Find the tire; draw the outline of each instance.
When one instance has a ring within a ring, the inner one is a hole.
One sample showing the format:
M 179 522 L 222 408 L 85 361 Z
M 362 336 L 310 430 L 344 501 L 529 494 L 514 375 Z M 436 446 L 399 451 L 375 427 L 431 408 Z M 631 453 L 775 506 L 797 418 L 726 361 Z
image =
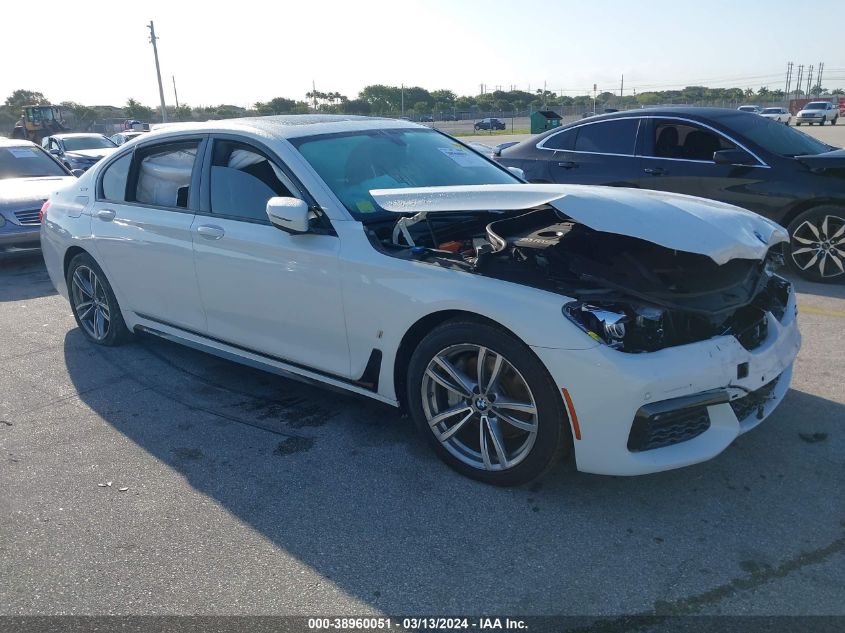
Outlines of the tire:
M 831 125 L 836 125 L 839 117 L 837 116 L 831 121 Z
M 70 302 L 73 314 L 78 326 L 88 340 L 98 345 L 115 346 L 124 343 L 130 336 L 113 291 L 103 271 L 92 257 L 86 253 L 80 253 L 71 260 L 66 278 Z M 91 297 L 96 299 L 91 306 Z
M 446 322 L 432 331 L 420 342 L 409 362 L 407 382 L 407 400 L 410 412 L 418 429 L 432 445 L 437 455 L 454 470 L 472 479 L 499 486 L 519 485 L 537 478 L 569 452 L 572 442 L 566 410 L 556 386 L 542 363 L 526 345 L 504 330 L 482 322 L 461 319 Z M 484 369 L 481 381 L 489 383 L 480 388 L 477 371 L 480 358 Z M 499 406 L 507 400 L 510 406 Z M 439 417 L 433 426 L 429 421 Z
M 826 117 L 823 117 L 820 123 L 818 124 L 823 127 L 826 121 Z
M 792 270 L 805 279 L 816 282 L 833 283 L 845 281 L 845 208 L 831 205 L 824 205 L 807 210 L 797 216 L 789 225 L 790 244 L 787 261 Z
M 798 126 L 802 125 L 801 124 L 801 122 L 796 121 L 795 125 Z

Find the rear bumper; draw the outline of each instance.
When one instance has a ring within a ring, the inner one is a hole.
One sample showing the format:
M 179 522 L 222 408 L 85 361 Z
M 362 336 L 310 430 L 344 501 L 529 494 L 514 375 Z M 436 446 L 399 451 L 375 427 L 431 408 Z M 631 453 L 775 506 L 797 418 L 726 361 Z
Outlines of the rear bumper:
M 567 389 L 578 421 L 580 440 L 573 431 L 576 463 L 579 471 L 615 475 L 634 475 L 663 471 L 705 461 L 719 454 L 739 435 L 759 425 L 780 403 L 789 387 L 794 359 L 800 347 L 801 340 L 795 317 L 795 297 L 793 292 L 782 323 L 770 314 L 768 337 L 755 350 L 748 351 L 731 335 L 651 353 L 627 354 L 602 346 L 576 351 L 541 348 L 533 348 L 550 371 L 558 387 Z M 667 403 L 671 410 L 683 397 L 700 397 L 704 402 L 706 424 L 696 427 L 682 440 L 655 448 L 629 447 L 634 422 L 643 407 L 647 411 L 657 403 Z M 755 391 L 761 397 L 750 406 L 739 399 Z

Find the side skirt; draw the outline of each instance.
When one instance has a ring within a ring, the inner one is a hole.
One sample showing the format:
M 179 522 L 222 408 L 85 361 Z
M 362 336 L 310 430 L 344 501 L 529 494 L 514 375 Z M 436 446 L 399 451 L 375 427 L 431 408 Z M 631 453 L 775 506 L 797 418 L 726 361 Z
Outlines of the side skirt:
M 374 390 L 377 386 L 377 378 L 373 381 L 372 374 L 378 375 L 375 367 L 380 366 L 381 356 L 380 350 L 373 350 L 363 376 L 359 381 L 353 381 L 326 374 L 316 370 L 292 364 L 279 359 L 213 339 L 137 315 L 146 323 L 135 324 L 134 331 L 150 334 L 218 357 L 305 383 L 325 387 L 342 392 L 350 392 L 380 401 L 395 407 L 399 406 L 398 401 L 382 396 Z

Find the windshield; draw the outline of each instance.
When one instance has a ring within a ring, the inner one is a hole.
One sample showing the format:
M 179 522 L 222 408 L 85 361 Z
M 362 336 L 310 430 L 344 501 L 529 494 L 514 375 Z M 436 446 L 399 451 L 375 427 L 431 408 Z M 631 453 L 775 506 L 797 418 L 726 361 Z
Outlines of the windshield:
M 831 151 L 832 147 L 808 135 L 770 119 L 757 116 L 751 117 L 740 114 L 724 118 L 723 123 L 728 127 L 747 138 L 762 148 L 774 154 L 790 157 L 801 155 L 818 154 Z
M 91 149 L 110 148 L 116 147 L 116 144 L 106 137 L 97 135 L 77 137 L 66 137 L 62 139 L 66 151 L 74 151 Z
M 381 211 L 369 192 L 374 189 L 485 184 L 512 184 L 521 182 L 517 178 L 475 152 L 450 138 L 433 130 L 402 129 L 333 134 L 290 139 L 292 143 L 357 220 Z
M 51 176 L 67 176 L 68 174 L 50 157 L 42 150 L 36 147 L 28 146 L 21 146 L 17 147 L 0 147 L 0 179 Z
M 781 113 L 781 109 L 779 108 L 766 108 L 763 110 L 763 114 L 777 114 Z
M 805 105 L 804 108 L 806 110 L 813 110 L 826 109 L 828 104 L 825 102 L 812 102 Z

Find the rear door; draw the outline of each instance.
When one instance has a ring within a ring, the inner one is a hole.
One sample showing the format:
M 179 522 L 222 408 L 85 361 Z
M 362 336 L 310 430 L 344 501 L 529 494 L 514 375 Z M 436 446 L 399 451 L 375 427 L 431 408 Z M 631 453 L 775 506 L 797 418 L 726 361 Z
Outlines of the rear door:
M 122 153 L 101 172 L 92 217 L 92 232 L 98 260 L 115 290 L 121 306 L 142 316 L 199 332 L 205 331 L 205 321 L 194 268 L 191 227 L 195 210 L 199 203 L 199 159 L 205 147 L 205 136 L 194 136 L 136 147 L 134 152 Z
M 339 262 L 340 240 L 329 229 L 298 235 L 289 234 L 272 225 L 266 215 L 266 203 L 273 196 L 296 197 L 314 203 L 275 154 L 251 141 L 236 136 L 220 135 L 215 137 L 205 160 L 201 209 L 192 225 L 196 270 L 211 337 L 276 358 L 346 377 L 349 373 L 349 354 L 341 291 Z
M 638 160 L 635 156 L 640 119 L 632 117 L 593 122 L 566 129 L 559 134 L 548 137 L 539 145 L 537 149 L 553 152 L 549 159 L 548 171 L 552 182 L 620 186 L 632 186 L 638 174 Z

